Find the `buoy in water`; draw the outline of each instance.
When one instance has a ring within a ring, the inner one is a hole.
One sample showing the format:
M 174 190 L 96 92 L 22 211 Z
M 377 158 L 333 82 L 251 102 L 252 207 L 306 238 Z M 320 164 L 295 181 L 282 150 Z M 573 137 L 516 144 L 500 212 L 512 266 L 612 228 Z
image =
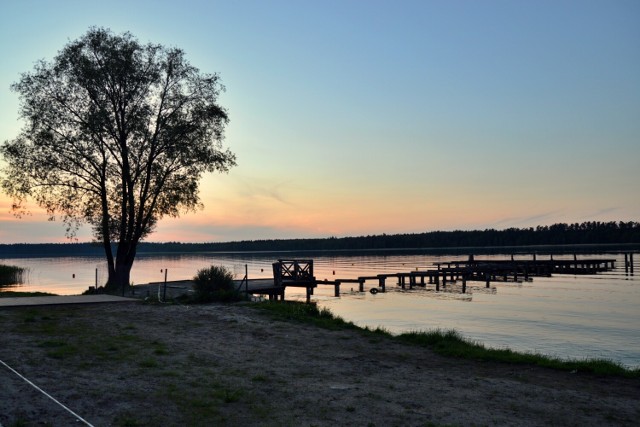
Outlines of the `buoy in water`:
M 374 295 L 378 293 L 379 292 L 377 288 L 371 288 L 370 291 L 370 293 Z

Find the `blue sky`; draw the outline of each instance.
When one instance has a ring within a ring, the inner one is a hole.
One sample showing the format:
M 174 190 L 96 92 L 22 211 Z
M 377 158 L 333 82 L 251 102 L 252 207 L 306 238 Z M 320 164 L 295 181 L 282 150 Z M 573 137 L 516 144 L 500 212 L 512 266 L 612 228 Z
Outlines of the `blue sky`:
M 0 142 L 15 137 L 23 125 L 18 119 L 18 98 L 8 88 L 41 57 L 51 60 L 64 44 L 83 35 L 91 25 L 107 27 L 118 33 L 130 30 L 138 39 L 183 48 L 189 61 L 204 72 L 219 72 L 227 89 L 220 100 L 231 116 L 225 142 L 238 156 L 238 166 L 228 174 L 207 176 L 201 188 L 204 211 L 161 222 L 151 240 L 220 241 L 247 239 L 337 236 L 455 229 L 500 228 L 593 220 L 640 220 L 640 1 L 191 1 L 180 2 L 154 1 L 3 1 L 0 12 L 0 122 Z M 38 210 L 17 222 L 8 211 L 9 201 L 0 195 L 0 243 L 65 240 L 61 222 L 50 223 Z M 80 240 L 89 239 L 87 232 L 79 233 Z

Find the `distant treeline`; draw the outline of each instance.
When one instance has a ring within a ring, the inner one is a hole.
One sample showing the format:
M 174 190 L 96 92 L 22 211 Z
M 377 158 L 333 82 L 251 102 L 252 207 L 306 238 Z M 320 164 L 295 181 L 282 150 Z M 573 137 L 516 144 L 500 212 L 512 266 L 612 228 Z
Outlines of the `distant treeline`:
M 142 243 L 139 247 L 138 254 L 201 252 L 283 251 L 376 250 L 418 248 L 444 248 L 535 246 L 640 244 L 640 222 L 584 222 L 571 224 L 560 223 L 549 226 L 540 226 L 528 228 L 510 228 L 502 230 L 491 229 L 470 231 L 439 231 L 409 234 L 359 236 L 359 237 L 265 240 L 211 243 Z M 94 243 L 68 243 L 66 244 L 18 244 L 0 245 L 0 257 L 23 256 L 100 256 L 104 253 L 101 245 Z

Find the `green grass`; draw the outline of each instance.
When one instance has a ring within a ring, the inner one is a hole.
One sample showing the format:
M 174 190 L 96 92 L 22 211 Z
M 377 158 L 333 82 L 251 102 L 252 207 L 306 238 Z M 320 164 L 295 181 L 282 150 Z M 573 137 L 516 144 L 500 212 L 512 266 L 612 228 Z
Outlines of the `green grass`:
M 161 393 L 181 408 L 186 419 L 188 425 L 198 426 L 199 425 L 207 425 L 226 424 L 222 412 L 223 406 L 238 402 L 248 393 L 241 388 L 236 388 L 218 380 L 217 373 L 213 370 L 203 369 L 199 372 L 201 376 L 193 380 L 188 384 L 190 393 L 184 394 L 184 385 L 179 385 L 173 382 L 165 383 Z M 215 421 L 213 424 L 207 422 L 203 422 L 204 420 Z
M 57 359 L 72 359 L 82 361 L 90 361 L 136 363 L 143 367 L 152 367 L 158 364 L 157 358 L 169 353 L 166 344 L 158 340 L 150 340 L 133 333 L 131 325 L 126 325 L 113 329 L 97 331 L 85 328 L 81 321 L 77 322 L 73 321 L 78 315 L 78 309 L 72 307 L 58 310 L 49 310 L 45 308 L 35 307 L 19 311 L 20 322 L 14 327 L 21 333 L 34 334 L 41 337 L 38 346 L 47 350 L 46 356 Z
M 566 360 L 535 354 L 518 352 L 507 349 L 494 349 L 486 348 L 482 344 L 465 339 L 455 330 L 438 330 L 411 332 L 405 333 L 395 336 L 380 328 L 373 330 L 366 328 L 361 328 L 334 315 L 327 309 L 319 310 L 316 305 L 293 302 L 264 302 L 254 306 L 271 314 L 276 319 L 306 323 L 333 330 L 346 329 L 357 329 L 376 337 L 383 337 L 405 343 L 427 348 L 443 356 L 484 361 L 494 361 L 512 364 L 521 364 L 534 365 L 559 370 L 575 372 L 587 372 L 600 375 L 621 376 L 633 378 L 640 378 L 640 369 L 627 369 L 622 365 L 612 361 L 603 359 Z
M 78 351 L 78 347 L 69 343 L 65 341 L 55 340 L 47 340 L 40 343 L 39 346 L 43 348 L 47 349 L 46 356 L 56 359 L 66 359 L 73 356 L 77 355 Z
M 290 320 L 315 325 L 326 329 L 335 330 L 351 329 L 356 330 L 362 330 L 372 334 L 391 335 L 382 329 L 371 330 L 367 328 L 361 328 L 334 315 L 330 310 L 324 308 L 320 309 L 314 304 L 308 304 L 284 301 L 282 302 L 265 302 L 253 305 L 251 306 L 267 312 L 276 319 L 285 320 Z
M 509 349 L 495 349 L 487 348 L 482 344 L 465 339 L 455 330 L 434 330 L 430 331 L 404 333 L 395 338 L 401 341 L 429 348 L 435 352 L 444 356 L 486 361 L 496 361 L 514 364 L 528 364 L 560 370 L 582 372 L 589 372 L 601 375 L 610 375 L 632 377 L 640 377 L 640 369 L 628 369 L 615 362 L 603 359 L 567 360 L 550 357 L 538 354 L 517 352 Z

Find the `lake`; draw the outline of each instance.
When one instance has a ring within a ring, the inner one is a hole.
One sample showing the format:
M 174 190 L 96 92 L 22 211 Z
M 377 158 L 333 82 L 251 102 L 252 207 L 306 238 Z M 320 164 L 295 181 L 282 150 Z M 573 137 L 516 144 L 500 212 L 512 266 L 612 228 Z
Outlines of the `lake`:
M 341 297 L 333 298 L 333 286 L 319 287 L 313 298 L 319 305 L 360 326 L 382 327 L 393 333 L 416 330 L 455 329 L 467 338 L 478 341 L 490 347 L 538 353 L 565 358 L 607 358 L 633 368 L 640 368 L 640 281 L 638 276 L 625 272 L 623 254 L 582 254 L 579 258 L 616 258 L 615 270 L 587 276 L 559 275 L 549 278 L 536 277 L 530 282 L 516 283 L 492 282 L 490 289 L 485 289 L 484 283 L 468 282 L 467 294 L 456 293 L 456 286 L 449 286 L 446 292 L 435 292 L 432 286 L 403 291 L 390 278 L 386 293 L 359 293 L 357 285 L 343 284 Z M 199 269 L 213 265 L 223 265 L 231 269 L 237 278 L 243 277 L 246 269 L 250 278 L 270 277 L 272 263 L 279 258 L 313 258 L 315 275 L 319 279 L 350 278 L 431 268 L 435 262 L 466 259 L 468 255 L 441 255 L 397 251 L 386 253 L 364 253 L 353 255 L 338 253 L 325 254 L 239 253 L 232 254 L 208 253 L 169 255 L 140 255 L 134 265 L 131 277 L 133 282 L 139 284 L 164 280 L 165 270 L 169 281 L 192 278 Z M 46 258 L 0 258 L 0 263 L 28 268 L 24 285 L 9 289 L 29 291 L 35 290 L 63 294 L 78 294 L 96 283 L 103 284 L 106 280 L 106 265 L 101 257 L 50 257 Z M 287 299 L 304 299 L 304 289 L 287 290 Z M 481 255 L 485 259 L 507 259 L 507 254 Z M 574 255 L 554 255 L 554 257 L 572 259 Z M 520 254 L 515 258 L 530 259 L 530 255 Z M 372 281 L 366 284 L 367 289 L 378 285 Z M 640 255 L 635 254 L 636 272 Z M 545 255 L 538 254 L 538 259 L 545 259 Z

